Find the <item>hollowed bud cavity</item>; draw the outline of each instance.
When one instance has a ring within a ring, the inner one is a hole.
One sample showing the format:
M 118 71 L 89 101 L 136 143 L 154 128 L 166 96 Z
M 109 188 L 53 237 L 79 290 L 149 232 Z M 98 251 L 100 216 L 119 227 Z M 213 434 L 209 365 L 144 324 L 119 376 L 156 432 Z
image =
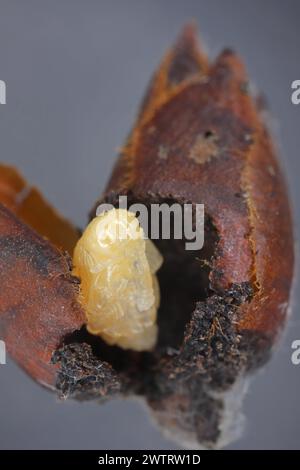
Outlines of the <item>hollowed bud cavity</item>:
M 73 273 L 81 279 L 81 301 L 85 309 L 87 318 L 87 328 L 90 333 L 98 335 L 110 345 L 116 345 L 125 349 L 131 349 L 139 351 L 150 350 L 154 347 L 157 339 L 157 331 L 156 318 L 160 300 L 159 285 L 155 274 L 162 264 L 163 259 L 156 247 L 150 240 L 145 239 L 143 230 L 134 214 L 123 209 L 113 209 L 94 218 L 87 227 L 75 248 L 73 258 L 74 268 Z

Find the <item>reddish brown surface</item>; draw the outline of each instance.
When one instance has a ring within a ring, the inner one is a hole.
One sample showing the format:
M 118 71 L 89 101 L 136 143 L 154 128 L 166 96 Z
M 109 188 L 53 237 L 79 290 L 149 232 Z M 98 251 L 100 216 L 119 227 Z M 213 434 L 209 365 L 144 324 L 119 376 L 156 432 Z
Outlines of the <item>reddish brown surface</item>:
M 256 292 L 253 300 L 240 308 L 238 328 L 262 331 L 272 337 L 276 334 L 286 315 L 293 269 L 293 239 L 290 210 L 284 181 L 268 134 L 263 124 L 253 99 L 247 92 L 247 75 L 239 58 L 232 51 L 226 50 L 219 56 L 214 64 L 209 65 L 204 53 L 198 51 L 193 26 L 188 26 L 172 51 L 168 54 L 154 77 L 140 115 L 116 166 L 106 192 L 108 199 L 113 194 L 130 193 L 136 200 L 146 200 L 152 198 L 163 200 L 167 198 L 181 202 L 205 203 L 205 210 L 218 232 L 219 240 L 210 275 L 211 288 L 216 291 L 227 289 L 233 283 L 250 282 Z
M 47 386 L 54 386 L 56 378 L 56 366 L 50 364 L 52 354 L 61 343 L 64 336 L 81 327 L 84 321 L 84 315 L 77 301 L 78 287 L 71 276 L 68 257 L 41 235 L 47 236 L 54 243 L 66 249 L 71 247 L 78 235 L 76 230 L 67 222 L 58 216 L 34 188 L 24 192 L 26 185 L 22 177 L 12 168 L 1 165 L 0 170 L 0 337 L 5 340 L 8 352 L 34 379 Z M 38 230 L 40 227 L 40 235 L 23 222 L 16 215 Z

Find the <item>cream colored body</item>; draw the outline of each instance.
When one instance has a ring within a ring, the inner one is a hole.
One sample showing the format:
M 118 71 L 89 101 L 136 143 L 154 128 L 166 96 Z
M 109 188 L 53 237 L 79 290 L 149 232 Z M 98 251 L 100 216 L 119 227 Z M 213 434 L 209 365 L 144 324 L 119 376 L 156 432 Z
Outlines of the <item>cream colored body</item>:
M 145 239 L 143 230 L 134 214 L 123 209 L 113 209 L 92 220 L 75 247 L 73 259 L 74 267 L 74 274 L 81 279 L 81 299 L 87 315 L 87 328 L 90 333 L 101 336 L 108 344 L 139 351 L 150 350 L 154 347 L 157 339 L 157 328 L 156 321 L 159 302 L 159 288 L 157 279 L 155 274 L 162 264 L 162 257 L 152 242 Z

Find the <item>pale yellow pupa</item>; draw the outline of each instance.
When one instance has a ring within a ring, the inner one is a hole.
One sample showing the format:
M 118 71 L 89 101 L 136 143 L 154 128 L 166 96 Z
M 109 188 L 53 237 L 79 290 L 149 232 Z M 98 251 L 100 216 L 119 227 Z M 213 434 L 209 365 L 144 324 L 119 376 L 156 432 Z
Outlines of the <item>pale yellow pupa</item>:
M 90 333 L 101 336 L 108 344 L 138 351 L 151 350 L 155 345 L 157 338 L 157 327 L 156 322 L 160 296 L 157 278 L 155 274 L 162 264 L 162 257 L 151 240 L 145 239 L 143 230 L 135 214 L 124 209 L 113 209 L 94 218 L 87 227 L 75 248 L 73 258 L 74 269 L 73 273 L 81 279 L 81 301 L 87 314 L 87 328 Z

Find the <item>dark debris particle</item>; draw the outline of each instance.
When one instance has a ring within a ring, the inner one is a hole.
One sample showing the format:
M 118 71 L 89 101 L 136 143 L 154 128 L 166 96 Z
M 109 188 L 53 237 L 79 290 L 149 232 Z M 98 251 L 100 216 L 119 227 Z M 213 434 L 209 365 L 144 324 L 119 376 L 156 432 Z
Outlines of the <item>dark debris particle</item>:
M 82 342 L 81 344 L 69 344 L 62 347 L 53 354 L 52 361 L 53 364 L 60 364 L 60 368 L 57 377 L 56 387 L 59 397 L 63 399 L 74 398 L 81 400 L 97 399 L 102 400 L 111 395 L 116 394 L 120 391 L 120 383 L 116 374 L 110 365 L 94 356 L 91 346 Z
M 204 136 L 205 139 L 210 140 L 216 139 L 216 136 L 214 132 L 210 130 L 206 130 L 208 131 L 205 131 Z

